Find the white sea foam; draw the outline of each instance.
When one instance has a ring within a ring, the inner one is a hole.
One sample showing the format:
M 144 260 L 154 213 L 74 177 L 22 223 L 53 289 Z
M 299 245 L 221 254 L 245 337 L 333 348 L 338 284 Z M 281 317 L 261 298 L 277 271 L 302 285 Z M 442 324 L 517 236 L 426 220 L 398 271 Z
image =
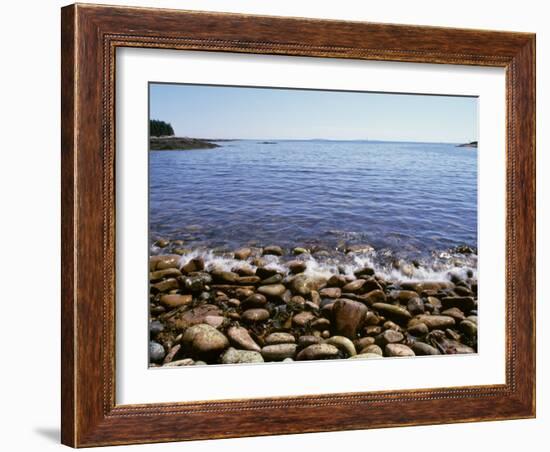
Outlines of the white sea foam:
M 273 255 L 261 256 L 266 268 L 274 269 L 286 276 L 289 272 L 287 262 L 294 259 L 304 261 L 307 269 L 303 272 L 308 276 L 329 278 L 335 274 L 342 274 L 353 277 L 355 272 L 366 267 L 374 269 L 376 275 L 391 281 L 448 281 L 454 275 L 464 278 L 468 276 L 477 278 L 477 255 L 455 255 L 448 253 L 442 253 L 432 258 L 415 264 L 402 260 L 390 260 L 385 255 L 380 256 L 374 250 L 362 253 L 337 254 L 317 257 L 307 254 L 289 257 L 281 257 Z M 236 260 L 231 253 L 221 254 L 209 249 L 195 249 L 180 258 L 180 266 L 184 265 L 191 259 L 199 257 L 204 259 L 206 271 L 216 269 L 226 271 L 234 271 L 240 268 L 247 268 L 253 271 L 257 268 L 252 257 L 247 260 Z M 157 254 L 161 250 L 151 248 L 151 254 Z

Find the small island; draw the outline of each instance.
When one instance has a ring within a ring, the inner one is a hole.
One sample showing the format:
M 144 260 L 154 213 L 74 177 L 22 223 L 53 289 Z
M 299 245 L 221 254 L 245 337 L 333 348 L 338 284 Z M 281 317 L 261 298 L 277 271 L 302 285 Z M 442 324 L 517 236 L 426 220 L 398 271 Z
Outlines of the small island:
M 478 143 L 477 141 L 473 141 L 471 142 L 457 145 L 457 147 L 465 147 L 476 148 L 478 147 Z
M 201 139 L 185 137 L 164 136 L 158 137 L 150 136 L 150 150 L 182 150 L 205 149 L 217 148 L 220 145 Z
M 183 137 L 178 137 L 174 136 L 174 131 L 172 125 L 164 121 L 152 119 L 149 124 L 149 132 L 150 136 L 149 145 L 149 150 L 181 150 L 204 149 L 209 149 L 218 147 L 220 146 L 207 140 L 195 138 Z

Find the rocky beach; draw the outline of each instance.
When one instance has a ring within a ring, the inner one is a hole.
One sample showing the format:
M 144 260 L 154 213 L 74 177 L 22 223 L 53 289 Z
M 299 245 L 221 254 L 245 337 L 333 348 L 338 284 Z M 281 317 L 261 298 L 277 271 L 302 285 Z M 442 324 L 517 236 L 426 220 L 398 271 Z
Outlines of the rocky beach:
M 475 249 L 463 246 L 441 253 L 432 261 L 383 260 L 371 246 L 356 245 L 336 250 L 319 247 L 248 246 L 232 250 L 220 249 L 188 248 L 183 240 L 158 239 L 151 246 L 149 272 L 149 361 L 151 367 L 174 367 L 199 365 L 280 362 L 335 359 L 369 359 L 477 353 L 477 257 Z

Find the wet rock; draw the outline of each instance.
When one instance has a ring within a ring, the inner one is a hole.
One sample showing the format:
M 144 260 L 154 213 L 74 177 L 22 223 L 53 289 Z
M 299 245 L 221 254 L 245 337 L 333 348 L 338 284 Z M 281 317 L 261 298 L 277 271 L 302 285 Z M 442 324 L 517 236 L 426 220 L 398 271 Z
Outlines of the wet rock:
M 365 284 L 366 280 L 364 279 L 357 279 L 357 280 L 350 282 L 343 286 L 342 291 L 345 293 L 356 293 L 360 291 L 363 287 Z
M 407 332 L 415 336 L 423 336 L 429 332 L 429 328 L 428 327 L 425 323 L 419 322 L 407 328 Z
M 222 364 L 230 364 L 253 363 L 260 363 L 265 361 L 262 356 L 258 351 L 243 350 L 239 350 L 229 347 L 223 354 L 221 358 Z
M 254 294 L 253 290 L 249 288 L 236 288 L 234 292 L 235 297 L 239 299 L 239 300 L 243 300 Z
M 335 333 L 352 339 L 356 338 L 358 330 L 363 324 L 366 316 L 367 310 L 366 306 L 361 303 L 352 300 L 344 299 L 339 299 L 333 304 L 332 315 L 334 321 L 333 325 Z
M 333 275 L 328 279 L 327 283 L 327 287 L 344 287 L 347 283 L 348 282 L 345 276 L 343 275 Z
M 418 323 L 424 323 L 430 330 L 437 329 L 443 329 L 455 326 L 455 321 L 452 317 L 439 315 L 419 315 L 410 321 L 408 325 L 409 327 L 413 326 Z
M 297 255 L 303 254 L 307 254 L 308 252 L 308 250 L 304 248 L 300 247 L 296 247 L 293 249 L 293 253 Z
M 296 308 L 302 308 L 305 306 L 306 300 L 301 296 L 292 296 L 288 304 L 293 307 Z
M 276 298 L 281 296 L 285 293 L 286 289 L 285 285 L 279 284 L 275 284 L 271 285 L 265 285 L 258 287 L 257 292 L 268 297 L 272 297 Z
M 155 320 L 149 323 L 149 331 L 151 336 L 153 337 L 160 333 L 164 330 L 164 325 L 159 321 Z
M 237 266 L 233 267 L 231 271 L 232 271 L 242 277 L 246 277 L 255 276 L 255 271 L 252 267 L 245 265 L 239 265 L 241 266 Z M 259 279 L 261 278 L 257 277 L 259 281 Z
M 205 267 L 204 260 L 202 257 L 197 257 L 189 260 L 186 264 L 182 266 L 181 271 L 185 273 L 189 273 L 202 271 Z
M 261 353 L 265 361 L 281 361 L 287 358 L 292 358 L 296 355 L 297 344 L 277 344 L 275 345 L 268 345 L 262 348 Z
M 295 326 L 302 327 L 303 327 L 312 321 L 316 318 L 310 311 L 303 311 L 293 316 L 292 322 Z
M 468 337 L 471 338 L 475 338 L 477 335 L 477 324 L 473 322 L 470 320 L 463 320 L 459 325 L 460 330 Z
M 187 329 L 184 334 L 182 340 L 185 346 L 191 349 L 194 354 L 199 356 L 204 359 L 211 359 L 217 356 L 225 349 L 229 346 L 229 341 L 222 333 L 215 328 L 207 324 L 198 324 Z
M 235 298 L 231 298 L 227 300 L 227 304 L 232 307 L 237 307 L 241 306 L 241 303 L 239 299 Z
M 383 356 L 383 351 L 381 347 L 375 344 L 371 344 L 361 349 L 360 353 L 362 354 L 367 353 L 376 354 L 380 356 Z
M 390 343 L 385 346 L 385 352 L 386 356 L 391 357 L 403 357 L 416 356 L 413 350 L 407 346 L 403 344 Z
M 406 303 L 412 298 L 418 297 L 418 295 L 415 291 L 405 290 L 396 290 L 391 292 L 391 297 L 396 300 L 402 303 Z
M 269 334 L 265 339 L 265 343 L 268 345 L 283 344 L 294 343 L 296 342 L 295 338 L 292 334 L 283 332 L 276 332 Z
M 357 350 L 361 351 L 362 350 L 368 346 L 374 344 L 375 340 L 373 337 L 364 337 L 357 339 L 353 342 Z
M 158 239 L 154 244 L 154 246 L 161 248 L 164 248 L 168 246 L 169 245 L 169 241 L 165 239 Z
M 290 289 L 293 293 L 304 296 L 308 296 L 312 290 L 318 290 L 326 283 L 326 279 L 319 277 L 306 276 L 305 274 L 298 274 L 291 279 L 289 283 Z
M 362 286 L 362 291 L 366 293 L 367 293 L 371 292 L 375 290 L 379 290 L 382 291 L 382 287 L 378 281 L 373 277 L 369 277 L 371 278 L 367 278 Z
M 392 330 L 387 330 L 379 334 L 375 339 L 377 344 L 384 348 L 388 344 L 401 342 L 404 338 L 403 334 L 399 332 Z
M 272 285 L 281 283 L 283 280 L 283 279 L 282 275 L 277 273 L 277 274 L 263 280 L 261 280 L 261 284 L 264 285 Z
M 336 347 L 347 354 L 347 356 L 352 356 L 356 355 L 356 350 L 354 345 L 352 341 L 346 337 L 340 336 L 333 336 L 327 339 L 324 343 L 332 345 Z
M 324 318 L 320 318 L 311 322 L 311 327 L 314 329 L 322 331 L 329 329 L 331 324 L 329 319 Z
M 387 299 L 386 295 L 385 294 L 382 290 L 378 289 L 377 290 L 373 290 L 364 295 L 361 296 L 361 301 L 363 301 L 367 306 L 371 306 L 376 303 L 385 303 Z
M 443 309 L 447 309 L 455 307 L 459 309 L 464 313 L 469 313 L 469 311 L 475 308 L 475 301 L 473 297 L 445 297 L 441 299 L 441 302 Z
M 238 281 L 240 277 L 237 273 L 226 271 L 219 271 L 215 270 L 217 271 L 212 271 L 211 274 L 215 282 L 221 284 L 234 284 Z
M 285 253 L 283 253 L 283 249 L 279 246 L 268 246 L 263 249 L 263 255 L 272 255 L 281 256 Z
M 242 318 L 244 321 L 252 323 L 266 321 L 270 316 L 269 312 L 265 309 L 249 309 L 242 313 Z
M 256 275 L 262 279 L 266 279 L 275 275 L 279 273 L 276 269 L 264 267 L 259 266 L 256 270 Z
M 171 327 L 180 330 L 187 328 L 194 325 L 204 323 L 204 317 L 221 315 L 222 313 L 221 309 L 217 306 L 209 304 L 205 304 L 188 310 L 170 317 L 166 321 Z
M 463 312 L 459 309 L 455 307 L 444 310 L 440 314 L 443 315 L 449 316 L 455 319 L 455 321 L 460 322 L 460 321 L 465 319 L 465 316 Z
M 413 315 L 421 314 L 424 313 L 424 304 L 421 298 L 417 297 L 413 297 L 408 300 L 407 304 L 407 308 L 409 312 Z
M 385 316 L 398 322 L 405 322 L 410 319 L 411 319 L 412 315 L 403 307 L 398 305 L 394 305 L 386 303 L 376 303 L 372 305 L 373 310 L 374 309 Z
M 165 293 L 174 290 L 179 289 L 179 283 L 177 279 L 173 278 L 168 278 L 157 283 L 150 285 L 151 293 Z
M 165 278 L 169 278 L 171 277 L 176 278 L 182 275 L 182 273 L 176 268 L 167 268 L 169 269 L 162 270 L 158 270 L 150 273 L 149 278 L 151 282 L 156 282 L 160 281 Z
M 319 291 L 320 296 L 323 297 L 337 299 L 335 298 L 340 298 L 341 294 L 341 289 L 336 287 L 332 287 L 330 288 L 325 288 Z
M 339 353 L 339 349 L 333 345 L 328 344 L 317 344 L 311 345 L 305 348 L 299 352 L 296 358 L 298 360 L 312 360 L 333 359 L 338 357 Z
M 375 273 L 373 268 L 368 267 L 364 267 L 364 268 L 358 270 L 354 272 L 355 276 L 358 278 L 362 278 L 366 276 L 374 276 Z
M 422 356 L 431 355 L 437 355 L 441 354 L 438 349 L 423 342 L 415 342 L 412 346 L 412 350 L 414 351 L 416 355 Z
M 160 297 L 160 303 L 168 309 L 174 309 L 191 303 L 193 298 L 192 295 L 167 294 Z
M 232 344 L 240 349 L 255 351 L 259 352 L 261 350 L 260 346 L 256 343 L 250 335 L 247 329 L 239 326 L 231 326 L 227 331 L 227 335 Z
M 306 263 L 302 261 L 295 260 L 287 263 L 287 267 L 289 268 L 290 272 L 294 274 L 298 274 L 303 272 L 307 269 L 307 265 Z
M 260 278 L 256 276 L 240 276 L 235 282 L 236 284 L 245 285 L 254 285 L 260 282 Z
M 441 300 L 440 302 L 439 298 L 431 296 L 428 296 L 427 299 L 427 304 L 433 305 L 432 306 L 436 309 L 441 309 L 442 307 Z
M 180 259 L 179 255 L 172 254 L 170 255 L 159 255 L 150 257 L 149 268 L 150 266 L 150 271 L 161 270 L 173 268 L 179 268 Z
M 149 341 L 149 361 L 155 363 L 161 363 L 165 356 L 165 350 L 163 346 L 157 342 L 153 341 Z
M 245 260 L 251 255 L 252 251 L 250 248 L 240 248 L 234 252 L 234 258 L 240 260 Z
M 212 278 L 210 274 L 205 272 L 193 272 L 184 277 L 180 278 L 180 282 L 186 290 L 193 292 L 201 292 L 205 290 L 208 285 L 212 283 Z
M 462 296 L 472 296 L 473 294 L 473 293 L 469 288 L 460 286 L 456 286 L 454 289 L 454 291 L 457 295 Z
M 241 304 L 243 309 L 245 310 L 253 308 L 261 308 L 265 307 L 267 303 L 267 299 L 266 298 L 263 294 L 259 293 L 255 293 L 246 298 Z
M 300 336 L 298 339 L 298 346 L 301 350 L 302 349 L 308 346 L 321 343 L 321 338 L 311 335 L 303 335 L 305 336 Z

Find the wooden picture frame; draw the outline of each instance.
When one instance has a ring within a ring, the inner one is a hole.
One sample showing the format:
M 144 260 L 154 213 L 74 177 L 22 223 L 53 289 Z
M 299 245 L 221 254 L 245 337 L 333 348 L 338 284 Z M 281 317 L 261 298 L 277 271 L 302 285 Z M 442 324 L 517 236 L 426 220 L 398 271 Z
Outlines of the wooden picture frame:
M 62 372 L 62 443 L 75 447 L 344 430 L 397 426 L 525 418 L 535 417 L 535 34 L 258 16 L 75 4 L 62 8 Z M 506 384 L 499 385 L 236 400 L 120 406 L 115 404 L 115 173 L 115 50 L 119 47 L 135 47 L 393 61 L 503 67 L 506 71 Z

